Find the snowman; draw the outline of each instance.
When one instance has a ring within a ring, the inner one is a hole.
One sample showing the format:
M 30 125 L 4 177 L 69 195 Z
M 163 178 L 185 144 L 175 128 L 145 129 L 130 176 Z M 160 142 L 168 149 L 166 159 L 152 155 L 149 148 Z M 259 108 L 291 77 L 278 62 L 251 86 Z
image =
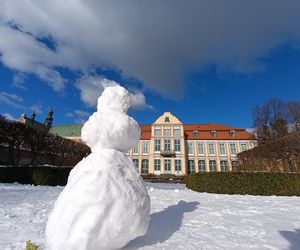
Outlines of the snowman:
M 146 233 L 150 216 L 150 199 L 145 186 L 132 161 L 125 153 L 139 142 L 140 128 L 136 121 L 127 115 L 127 111 L 130 105 L 130 96 L 127 90 L 120 86 L 113 86 L 105 89 L 98 100 L 97 110 L 82 127 L 82 139 L 91 149 L 91 154 L 76 165 L 70 173 L 67 185 L 59 196 L 49 217 L 46 228 L 46 247 L 50 250 L 85 250 L 116 249 L 121 248 L 133 239 Z

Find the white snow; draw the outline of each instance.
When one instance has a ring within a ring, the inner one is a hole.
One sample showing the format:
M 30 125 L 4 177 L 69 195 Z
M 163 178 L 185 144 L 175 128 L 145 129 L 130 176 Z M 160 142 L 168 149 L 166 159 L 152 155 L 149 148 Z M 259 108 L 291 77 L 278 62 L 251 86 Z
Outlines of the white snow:
M 59 196 L 49 217 L 45 232 L 47 250 L 84 250 L 117 249 L 122 247 L 132 240 L 146 233 L 150 217 L 150 199 L 143 181 L 126 152 L 139 142 L 140 129 L 136 121 L 126 114 L 130 104 L 129 92 L 121 86 L 113 86 L 105 89 L 99 98 L 97 110 L 82 127 L 82 138 L 91 148 L 92 153 L 77 164 L 70 173 L 67 185 Z
M 123 249 L 240 249 L 291 249 L 295 250 L 300 248 L 300 197 L 294 197 L 223 195 L 199 193 L 186 189 L 184 185 L 176 184 L 147 184 L 148 191 L 151 198 L 151 218 L 146 235 L 136 239 Z M 11 250 L 23 250 L 27 239 L 40 245 L 44 250 L 45 242 L 44 230 L 48 215 L 54 204 L 55 200 L 63 188 L 59 187 L 35 186 L 15 184 L 0 184 L 0 249 Z

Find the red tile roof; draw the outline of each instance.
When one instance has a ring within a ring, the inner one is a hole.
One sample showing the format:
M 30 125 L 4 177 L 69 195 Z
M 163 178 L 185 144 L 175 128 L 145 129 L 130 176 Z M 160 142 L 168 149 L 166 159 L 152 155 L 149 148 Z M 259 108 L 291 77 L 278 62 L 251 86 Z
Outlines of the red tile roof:
M 199 140 L 197 139 L 206 140 L 255 140 L 255 137 L 244 129 L 232 127 L 221 124 L 187 124 L 182 126 L 184 127 L 185 138 L 191 140 Z M 232 130 L 236 131 L 236 136 L 234 137 L 228 133 Z M 193 136 L 193 131 L 195 131 L 196 129 L 199 133 L 198 137 Z M 216 132 L 216 137 L 211 136 L 211 131 L 212 131 L 215 130 Z
M 141 135 L 140 140 L 150 140 L 151 138 L 151 125 L 140 125 L 141 131 Z
M 185 124 L 184 126 L 183 124 L 185 138 L 189 140 L 255 140 L 255 137 L 244 129 L 231 127 L 221 124 Z M 150 140 L 151 138 L 151 125 L 140 125 L 141 131 L 141 140 Z M 235 130 L 236 132 L 236 136 L 234 137 L 230 136 L 229 131 L 231 130 Z M 199 133 L 198 137 L 193 136 L 193 130 L 197 130 Z M 216 137 L 213 137 L 210 132 L 214 130 L 217 132 Z

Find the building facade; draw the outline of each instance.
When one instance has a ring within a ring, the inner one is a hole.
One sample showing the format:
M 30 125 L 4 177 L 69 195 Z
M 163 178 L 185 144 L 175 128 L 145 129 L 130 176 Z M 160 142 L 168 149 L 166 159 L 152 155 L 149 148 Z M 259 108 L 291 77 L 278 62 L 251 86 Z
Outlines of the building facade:
M 129 155 L 133 160 L 141 175 L 152 174 L 157 175 L 164 174 L 185 175 L 197 172 L 228 171 L 232 171 L 232 166 L 236 161 L 238 153 L 255 147 L 257 144 L 255 137 L 244 129 L 235 128 L 219 124 L 184 124 L 170 112 L 165 112 L 151 125 L 141 125 L 141 137 L 139 143 L 129 151 Z
M 141 175 L 153 174 L 156 175 L 166 174 L 183 175 L 192 174 L 196 172 L 230 171 L 237 158 L 237 154 L 241 152 L 255 147 L 257 144 L 255 137 L 244 129 L 236 128 L 220 124 L 184 124 L 175 116 L 169 112 L 164 112 L 152 125 L 140 125 L 141 131 L 141 135 L 139 143 L 132 148 L 128 153 L 135 165 Z M 75 124 L 73 125 L 53 126 L 50 130 L 51 133 L 70 139 L 80 141 L 81 124 Z

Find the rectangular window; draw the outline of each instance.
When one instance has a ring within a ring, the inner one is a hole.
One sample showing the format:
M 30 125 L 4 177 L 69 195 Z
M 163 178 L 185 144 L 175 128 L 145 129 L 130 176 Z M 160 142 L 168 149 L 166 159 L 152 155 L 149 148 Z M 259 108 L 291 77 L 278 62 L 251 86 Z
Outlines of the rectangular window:
M 170 127 L 165 127 L 164 130 L 164 136 L 170 136 L 171 134 L 171 132 Z
M 181 150 L 180 143 L 180 139 L 175 139 L 174 142 L 174 149 L 176 152 L 180 152 Z
M 173 132 L 174 132 L 174 136 L 180 136 L 180 127 L 174 127 Z
M 204 155 L 205 154 L 204 143 L 197 142 L 199 143 L 197 143 L 198 147 L 198 154 L 200 155 Z
M 210 160 L 209 162 L 209 166 L 210 172 L 216 172 L 217 170 L 217 162 L 214 160 Z
M 133 149 L 133 154 L 138 154 L 139 150 L 138 151 L 139 145 L 140 144 L 138 144 L 134 146 Z
M 195 164 L 194 160 L 188 160 L 188 174 L 194 174 L 195 172 Z
M 154 170 L 156 171 L 160 171 L 161 169 L 161 160 L 159 159 L 155 159 L 154 162 Z
M 171 159 L 166 159 L 164 160 L 165 166 L 165 173 L 171 173 Z
M 159 136 L 161 136 L 161 128 L 159 127 L 155 127 L 154 130 L 154 135 Z
M 179 159 L 175 159 L 175 171 L 181 171 L 181 160 Z
M 248 150 L 248 143 L 241 143 L 240 146 L 241 146 L 241 150 L 242 152 Z
M 142 144 L 143 152 L 142 150 L 143 154 L 148 154 L 149 148 L 149 142 L 143 142 Z
M 209 155 L 215 155 L 215 147 L 214 143 L 209 143 L 208 145 L 208 149 Z
M 170 139 L 165 139 L 164 148 L 165 151 L 170 151 L 171 149 L 171 144 Z
M 226 160 L 222 160 L 221 162 L 220 160 L 220 165 L 222 173 L 223 172 L 227 172 L 228 170 L 228 165 Z
M 199 160 L 198 163 L 199 172 L 206 172 L 206 165 L 205 160 Z
M 188 154 L 194 154 L 194 147 L 192 146 L 194 146 L 193 142 L 189 142 L 187 143 L 188 149 Z
M 225 143 L 220 143 L 219 146 L 219 151 L 220 155 L 226 155 L 226 152 Z
M 133 162 L 137 170 L 139 170 L 139 160 L 137 159 L 133 159 Z
M 148 168 L 148 160 L 147 159 L 143 159 L 142 162 L 141 174 L 144 175 L 149 173 Z
M 160 139 L 156 139 L 154 140 L 155 146 L 155 152 L 157 152 L 161 150 L 161 140 Z
M 237 154 L 236 143 L 230 143 L 230 149 L 231 155 L 236 155 Z

